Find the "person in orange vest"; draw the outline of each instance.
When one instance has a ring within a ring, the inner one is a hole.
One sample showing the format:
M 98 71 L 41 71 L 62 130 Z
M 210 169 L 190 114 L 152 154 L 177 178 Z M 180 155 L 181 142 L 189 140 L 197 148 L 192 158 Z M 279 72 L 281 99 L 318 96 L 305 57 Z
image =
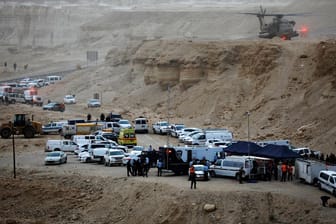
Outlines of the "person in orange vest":
M 293 166 L 289 165 L 287 166 L 288 180 L 288 181 L 292 181 L 293 179 Z
M 191 167 L 189 169 L 189 174 L 191 182 L 191 190 L 194 186 L 194 189 L 196 189 L 196 178 L 195 169 L 193 165 L 191 165 Z
M 282 174 L 281 178 L 281 182 L 284 181 L 282 182 L 286 182 L 287 172 L 287 166 L 285 162 L 283 162 L 281 166 L 281 170 Z

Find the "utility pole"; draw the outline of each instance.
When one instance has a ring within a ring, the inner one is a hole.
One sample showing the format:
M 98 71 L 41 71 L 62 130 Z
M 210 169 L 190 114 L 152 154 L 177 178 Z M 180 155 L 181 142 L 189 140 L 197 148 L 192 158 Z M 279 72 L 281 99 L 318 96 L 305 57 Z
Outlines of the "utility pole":
M 167 91 L 168 89 L 168 93 L 167 108 L 167 120 L 169 126 L 170 124 L 170 87 L 168 83 Z M 167 146 L 168 148 L 170 144 L 169 140 L 171 139 L 169 139 L 170 131 L 170 127 L 168 126 L 169 127 L 167 131 Z
M 15 136 L 14 125 L 12 122 L 12 138 L 13 154 L 13 171 L 14 179 L 16 179 L 16 163 L 15 156 L 16 158 L 15 153 Z
M 250 112 L 248 111 L 246 112 L 247 118 L 247 133 L 248 145 L 248 149 L 249 165 L 249 170 L 250 168 L 249 177 L 249 181 L 251 178 L 251 164 L 252 166 L 250 159 L 250 127 L 249 122 Z

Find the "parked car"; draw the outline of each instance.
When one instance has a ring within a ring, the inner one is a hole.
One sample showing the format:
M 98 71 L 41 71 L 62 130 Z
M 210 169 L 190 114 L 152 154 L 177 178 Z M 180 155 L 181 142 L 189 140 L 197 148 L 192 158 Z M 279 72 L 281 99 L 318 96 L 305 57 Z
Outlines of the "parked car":
M 43 110 L 59 111 L 64 112 L 65 110 L 65 105 L 63 103 L 51 102 L 53 103 L 48 103 L 48 104 L 43 106 Z
M 46 157 L 45 158 L 45 165 L 54 164 L 58 164 L 67 163 L 67 157 L 66 153 L 65 153 L 62 151 L 53 151 L 55 152 L 51 152 L 47 153 Z
M 168 122 L 166 121 L 161 121 L 157 122 L 153 124 L 152 125 L 152 129 L 154 134 L 169 134 L 170 126 Z
M 120 119 L 122 120 L 118 120 L 120 121 L 118 122 L 120 126 L 120 128 L 132 128 L 132 125 L 131 124 L 128 120 L 124 119 Z
M 134 128 L 136 133 L 141 133 L 139 132 L 148 133 L 149 131 L 148 122 L 147 118 L 141 117 L 134 119 Z
M 63 125 L 67 124 L 67 121 L 60 121 L 56 122 L 52 122 L 42 126 L 43 135 L 44 134 L 48 134 L 52 133 L 61 134 L 63 126 Z
M 90 108 L 91 107 L 100 107 L 101 106 L 101 102 L 97 99 L 90 99 L 88 102 L 87 106 Z
M 170 135 L 173 137 L 179 138 L 178 137 L 182 132 L 182 131 L 185 127 L 185 125 L 183 124 L 172 124 L 170 128 Z
M 64 104 L 75 104 L 76 102 L 75 96 L 73 95 L 66 95 L 63 100 Z
M 318 179 L 318 186 L 320 190 L 324 190 L 329 192 L 335 196 L 336 196 L 336 172 L 334 171 L 323 170 L 321 171 L 320 171 Z
M 73 152 L 78 149 L 78 145 L 74 142 L 70 140 L 48 140 L 45 147 L 45 151 L 47 152 L 56 151 Z
M 26 101 L 24 97 L 24 94 L 18 93 L 9 93 L 7 94 L 8 100 L 8 102 L 14 104 L 18 102 L 19 103 L 26 103 Z
M 193 165 L 194 167 L 197 181 L 198 180 L 203 180 L 208 181 L 210 179 L 210 175 L 209 174 L 207 170 L 206 172 L 206 168 L 205 165 L 201 164 L 195 164 Z M 188 170 L 188 174 L 190 177 L 190 174 Z
M 108 150 L 107 150 L 104 156 L 104 162 L 105 166 L 120 165 L 124 164 L 123 163 L 123 158 L 125 157 L 124 152 L 123 150 L 115 149 L 110 149 Z
M 33 95 L 32 98 L 32 102 L 34 105 L 41 106 L 43 105 L 43 98 L 42 97 L 37 95 Z

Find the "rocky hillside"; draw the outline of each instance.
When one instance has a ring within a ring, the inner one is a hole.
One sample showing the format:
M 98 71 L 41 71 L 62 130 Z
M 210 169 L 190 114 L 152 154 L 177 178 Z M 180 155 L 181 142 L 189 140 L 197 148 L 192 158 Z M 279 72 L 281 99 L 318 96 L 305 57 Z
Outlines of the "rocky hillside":
M 157 95 L 145 94 L 151 103 L 143 106 L 148 107 L 157 114 L 156 118 L 167 119 L 168 100 L 167 87 L 171 86 L 170 103 L 171 119 L 176 122 L 183 122 L 193 125 L 227 127 L 233 130 L 237 137 L 244 139 L 247 135 L 247 119 L 245 115 L 246 111 L 251 111 L 251 138 L 258 140 L 264 139 L 287 138 L 293 140 L 294 144 L 314 147 L 324 151 L 332 152 L 335 145 L 334 137 L 336 133 L 335 122 L 336 70 L 335 58 L 336 44 L 335 40 L 316 42 L 284 42 L 276 41 L 212 42 L 178 41 L 149 41 L 140 46 L 133 57 L 131 76 L 136 77 L 141 76 L 145 84 L 143 92 L 156 86 L 160 86 L 160 91 Z M 134 96 L 127 103 L 135 103 L 140 99 Z M 120 103 L 125 99 L 121 96 Z

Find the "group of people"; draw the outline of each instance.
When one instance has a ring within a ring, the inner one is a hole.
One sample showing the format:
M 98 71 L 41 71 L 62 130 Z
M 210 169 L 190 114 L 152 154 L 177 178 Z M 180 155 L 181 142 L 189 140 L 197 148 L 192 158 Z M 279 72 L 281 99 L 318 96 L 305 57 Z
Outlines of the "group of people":
M 148 173 L 150 168 L 150 161 L 148 156 L 142 155 L 138 158 L 133 158 L 127 161 L 127 176 L 139 176 L 148 177 Z
M 7 95 L 6 94 L 2 96 L 1 97 L 1 101 L 0 102 L 3 104 L 8 105 L 9 104 L 9 100 Z

